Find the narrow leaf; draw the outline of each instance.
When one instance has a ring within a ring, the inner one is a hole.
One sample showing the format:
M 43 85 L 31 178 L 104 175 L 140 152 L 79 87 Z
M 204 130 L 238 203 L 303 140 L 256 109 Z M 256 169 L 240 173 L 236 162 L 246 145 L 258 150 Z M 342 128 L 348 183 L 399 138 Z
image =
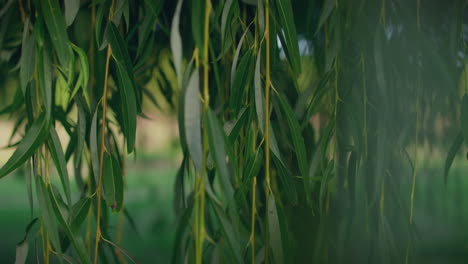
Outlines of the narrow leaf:
M 49 147 L 51 155 L 57 169 L 64 191 L 65 195 L 67 199 L 67 204 L 71 206 L 71 193 L 69 179 L 68 171 L 67 170 L 65 156 L 58 136 L 56 130 L 52 127 L 50 130 L 50 134 L 48 142 Z
M 251 74 L 253 66 L 253 60 L 252 51 L 250 48 L 243 56 L 239 64 L 236 68 L 236 71 L 234 76 L 234 80 L 232 84 L 231 90 L 230 103 L 230 108 L 234 109 L 238 108 L 241 104 L 243 98 L 248 86 L 250 77 L 252 76 Z
M 173 17 L 171 28 L 170 43 L 173 56 L 174 64 L 178 81 L 179 86 L 183 85 L 182 84 L 182 58 L 183 54 L 182 45 L 182 41 L 179 29 L 180 19 L 180 14 L 183 0 L 179 0 Z
M 50 242 L 59 256 L 59 259 L 62 263 L 62 250 L 59 237 L 58 230 L 58 224 L 53 212 L 52 206 L 50 200 L 46 187 L 41 177 L 36 176 L 36 192 L 37 198 L 41 211 L 41 219 L 44 226 L 48 234 Z
M 38 57 L 37 67 L 38 67 L 37 71 L 39 79 L 39 83 L 44 107 L 45 107 L 47 119 L 51 119 L 52 105 L 52 64 L 48 53 L 46 49 L 43 49 L 41 53 L 40 51 L 37 57 Z
M 0 168 L 0 178 L 5 176 L 15 169 L 22 165 L 27 159 L 33 155 L 36 150 L 44 141 L 47 136 L 48 132 L 48 123 L 44 115 L 41 115 L 32 125 L 27 132 L 24 138 L 20 142 L 12 156 L 8 160 L 2 168 Z
M 163 0 L 156 1 L 152 0 L 144 0 L 144 1 L 146 5 L 155 17 L 157 17 L 161 11 L 163 6 L 164 2 Z M 181 0 L 180 2 L 182 2 Z
M 26 92 L 26 88 L 29 82 L 32 80 L 33 76 L 35 61 L 35 41 L 34 34 L 29 34 L 29 17 L 24 24 L 22 43 L 21 49 L 20 70 L 20 81 L 21 89 L 24 95 Z
M 268 206 L 267 204 L 268 212 L 268 227 L 270 236 L 272 251 L 275 260 L 274 262 L 279 264 L 284 263 L 284 256 L 282 242 L 280 223 L 278 217 L 278 215 L 274 196 L 270 194 L 268 201 Z
M 91 154 L 92 168 L 95 181 L 96 183 L 99 176 L 99 169 L 100 163 L 99 156 L 99 152 L 98 127 L 97 123 L 98 117 L 97 119 L 98 113 L 98 108 L 97 108 L 94 114 L 91 122 L 90 135 L 89 146 Z
M 299 169 L 303 177 L 308 174 L 307 156 L 306 155 L 304 140 L 301 132 L 301 128 L 298 121 L 295 116 L 294 112 L 284 97 L 278 92 L 278 99 L 281 108 L 286 117 L 287 122 L 294 147 L 299 165 Z
M 71 46 L 73 49 L 78 55 L 80 63 L 80 76 L 82 76 L 82 83 L 81 87 L 82 87 L 83 94 L 89 107 L 90 107 L 90 100 L 88 91 L 89 75 L 90 71 L 89 68 L 89 64 L 87 55 L 84 51 L 84 50 L 77 46 L 72 43 L 71 42 Z M 74 94 L 72 94 L 73 98 Z
M 72 207 L 71 223 L 70 226 L 71 230 L 74 234 L 78 233 L 81 225 L 84 221 L 87 218 L 91 202 L 91 198 L 85 197 L 81 199 Z
M 290 0 L 279 0 L 275 1 L 279 18 L 280 23 L 282 27 L 281 35 L 284 35 L 284 41 L 283 45 L 289 61 L 293 70 L 294 74 L 299 74 L 301 71 L 301 65 L 300 58 L 299 47 L 296 30 L 294 22 L 294 18 Z
M 16 253 L 15 264 L 22 264 L 26 263 L 28 252 L 29 246 L 28 241 L 29 243 L 28 238 L 32 228 L 34 227 L 38 220 L 38 218 L 34 218 L 28 225 L 26 228 L 24 239 L 19 243 L 17 245 L 16 249 Z
M 195 43 L 198 48 L 201 58 L 205 57 L 203 45 L 204 33 L 204 29 L 205 7 L 205 1 L 203 0 L 194 0 L 190 1 L 192 5 L 190 11 L 191 9 L 191 25 L 193 37 L 195 41 Z
M 216 205 L 217 204 L 212 203 L 212 207 L 215 214 L 217 218 L 221 225 L 221 229 L 226 239 L 228 245 L 232 253 L 232 254 L 235 258 L 235 263 L 243 263 L 242 258 L 240 247 L 238 243 L 239 239 L 238 234 L 235 230 L 233 223 L 223 211 L 223 210 Z
M 318 29 L 317 27 L 317 32 L 320 30 L 325 23 L 328 18 L 335 7 L 335 6 L 337 2 L 336 0 L 325 0 L 320 17 L 319 22 Z
M 65 8 L 65 19 L 67 26 L 70 26 L 73 22 L 75 19 L 80 7 L 80 0 L 64 0 Z
M 116 67 L 119 87 L 120 94 L 122 101 L 122 110 L 124 125 L 124 132 L 127 137 L 127 150 L 129 153 L 133 151 L 135 143 L 136 131 L 136 121 L 137 109 L 135 91 L 133 80 L 134 80 L 131 60 L 124 40 L 113 23 L 109 23 L 107 30 L 107 36 L 112 49 L 112 55 L 116 63 Z
M 221 19 L 221 38 L 222 42 L 220 43 L 224 43 L 225 36 L 226 34 L 226 30 L 228 23 L 228 19 L 231 19 L 232 9 L 233 0 L 226 0 L 224 4 Z
M 197 68 L 192 74 L 189 81 L 185 94 L 183 108 L 184 106 L 184 123 L 186 139 L 187 144 L 190 155 L 195 167 L 201 175 L 202 169 L 202 162 L 201 129 L 201 105 L 199 97 L 199 73 Z
M 114 212 L 118 212 L 121 208 L 123 203 L 123 180 L 120 166 L 117 159 L 115 159 L 112 155 L 106 154 L 104 166 L 103 185 L 104 193 L 104 197 L 109 207 L 111 207 Z
M 131 78 L 125 70 L 120 64 L 117 64 L 117 76 L 122 104 L 122 110 L 124 126 L 124 133 L 127 138 L 127 152 L 129 153 L 133 151 L 135 146 L 136 130 L 136 119 L 137 113 L 136 96 L 135 96 L 133 83 Z
M 44 19 L 51 38 L 61 65 L 64 66 L 68 66 L 70 62 L 72 55 L 66 28 L 65 20 L 61 12 L 60 6 L 58 0 L 44 0 L 40 1 Z
M 226 142 L 226 137 L 223 130 L 222 130 L 216 117 L 214 113 L 209 109 L 208 109 L 206 113 L 206 126 L 208 133 L 209 148 L 211 155 L 215 162 L 218 171 L 220 176 L 220 180 L 224 190 L 227 201 L 230 201 L 233 195 L 233 188 L 230 181 L 230 175 L 227 164 L 226 159 L 226 152 L 225 148 Z
M 65 232 L 65 233 L 70 240 L 80 259 L 80 262 L 86 264 L 91 263 L 89 257 L 90 256 L 86 254 L 86 250 L 82 242 L 81 238 L 75 236 L 71 230 L 70 227 L 63 217 L 61 212 L 59 208 L 59 205 L 53 191 L 51 190 L 50 186 L 42 186 L 43 190 L 45 190 L 48 195 L 48 201 L 53 213 L 54 213 L 56 219 Z M 40 178 L 38 186 L 44 184 Z
M 19 243 L 16 247 L 16 253 L 15 264 L 22 264 L 26 263 L 26 261 L 28 253 L 29 246 L 27 240 L 23 240 L 23 241 Z

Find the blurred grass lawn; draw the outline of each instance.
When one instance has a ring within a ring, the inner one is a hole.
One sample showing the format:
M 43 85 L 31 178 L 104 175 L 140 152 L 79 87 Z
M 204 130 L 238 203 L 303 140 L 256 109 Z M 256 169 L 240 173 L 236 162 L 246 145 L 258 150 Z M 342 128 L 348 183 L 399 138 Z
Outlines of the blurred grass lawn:
M 127 184 L 125 195 L 125 206 L 135 222 L 137 233 L 130 225 L 128 219 L 125 219 L 123 231 L 122 245 L 138 263 L 166 263 L 170 262 L 172 247 L 176 224 L 173 208 L 173 187 L 178 164 L 172 153 L 170 158 L 165 157 L 161 162 L 162 155 L 152 155 L 151 160 L 148 156 L 144 158 L 144 164 L 134 162 L 130 160 L 126 163 L 128 167 Z M 22 240 L 25 228 L 29 222 L 29 207 L 25 182 L 21 170 L 1 180 L 0 187 L 0 263 L 14 263 L 16 243 Z M 109 229 L 113 238 L 115 238 L 119 218 L 119 214 L 110 214 L 111 225 Z M 32 261 L 34 246 L 30 245 L 29 263 Z M 71 186 L 76 188 L 73 193 L 78 193 L 76 185 L 73 181 Z

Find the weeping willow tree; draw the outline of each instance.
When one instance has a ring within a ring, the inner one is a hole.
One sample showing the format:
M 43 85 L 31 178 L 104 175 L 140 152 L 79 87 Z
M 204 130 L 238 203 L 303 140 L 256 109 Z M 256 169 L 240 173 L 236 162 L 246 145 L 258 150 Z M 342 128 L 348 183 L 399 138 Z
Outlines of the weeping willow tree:
M 439 115 L 453 124 L 439 146 L 448 151 L 445 175 L 468 133 L 468 99 L 461 99 L 468 87 L 467 60 L 467 1 L 459 0 L 448 3 L 441 1 L 365 0 L 345 1 L 235 0 L 215 1 L 206 0 L 150 1 L 104 0 L 90 1 L 68 0 L 3 0 L 0 12 L 0 49 L 2 93 L 8 96 L 0 113 L 9 115 L 16 122 L 11 135 L 20 135 L 21 140 L 7 144 L 16 150 L 0 170 L 0 178 L 25 165 L 31 223 L 27 226 L 25 237 L 17 246 L 17 262 L 25 262 L 29 246 L 35 244 L 37 259 L 45 262 L 114 263 L 132 261 L 131 254 L 120 247 L 122 226 L 128 214 L 125 208 L 125 161 L 127 154 L 134 153 L 138 117 L 145 118 L 143 103 L 166 104 L 163 110 L 177 114 L 183 159 L 176 177 L 174 205 L 178 220 L 172 262 L 177 263 L 344 263 L 416 263 L 417 225 L 413 213 L 418 167 L 418 150 Z M 66 146 L 57 135 L 58 126 L 65 128 L 70 140 Z M 117 232 L 110 230 L 110 218 L 120 218 Z M 165 60 L 169 51 L 172 55 L 170 64 Z

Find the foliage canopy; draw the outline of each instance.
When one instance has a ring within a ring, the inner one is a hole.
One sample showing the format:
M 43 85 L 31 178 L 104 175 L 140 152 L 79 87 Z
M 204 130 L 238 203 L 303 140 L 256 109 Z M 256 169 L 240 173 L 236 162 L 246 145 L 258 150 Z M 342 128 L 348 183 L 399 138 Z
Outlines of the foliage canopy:
M 44 263 L 55 257 L 61 262 L 116 263 L 129 255 L 119 244 L 119 235 L 114 239 L 108 223 L 111 212 L 125 214 L 125 156 L 134 152 L 138 118 L 145 118 L 143 104 L 150 103 L 177 114 L 183 159 L 176 178 L 174 207 L 179 217 L 172 262 L 274 263 L 293 262 L 342 263 L 402 263 L 414 258 L 413 202 L 418 166 L 417 146 L 438 115 L 461 126 L 461 133 L 456 137 L 448 132 L 441 145 L 455 139 L 447 157 L 446 178 L 455 154 L 467 137 L 468 80 L 466 54 L 468 35 L 467 1 L 455 0 L 450 4 L 435 0 L 428 1 L 384 0 L 380 1 L 298 0 L 230 0 L 220 1 L 200 0 L 156 1 L 102 0 L 90 1 L 68 0 L 3 0 L 0 10 L 0 86 L 4 95 L 11 95 L 0 112 L 15 117 L 14 133 L 22 135 L 22 139 L 8 145 L 17 149 L 0 171 L 1 178 L 24 164 L 28 166 L 27 182 L 30 202 L 37 199 L 41 214 L 31 216 L 31 226 L 40 225 Z M 26 235 L 17 250 L 17 260 L 26 259 L 28 240 L 36 237 Z M 55 129 L 59 124 L 64 127 L 71 139 L 67 146 L 62 146 Z M 49 167 L 57 168 L 61 186 L 51 184 Z M 74 175 L 80 193 L 71 193 L 69 175 Z M 72 174 L 66 167 L 72 161 L 74 169 Z

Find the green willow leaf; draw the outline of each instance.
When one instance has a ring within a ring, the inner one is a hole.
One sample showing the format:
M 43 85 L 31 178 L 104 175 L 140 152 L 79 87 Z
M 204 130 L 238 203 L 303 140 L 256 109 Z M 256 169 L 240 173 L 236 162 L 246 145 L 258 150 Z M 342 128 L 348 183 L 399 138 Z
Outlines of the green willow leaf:
M 73 49 L 78 55 L 80 63 L 80 77 L 82 78 L 82 82 L 80 86 L 82 87 L 83 94 L 86 100 L 88 107 L 92 106 L 91 105 L 88 91 L 89 75 L 90 72 L 88 59 L 87 55 L 84 51 L 84 50 L 77 46 L 72 43 L 71 42 L 71 46 Z M 71 97 L 72 99 L 75 95 L 77 91 L 73 91 Z
M 106 35 L 111 46 L 112 50 L 112 54 L 117 64 L 121 64 L 126 70 L 130 76 L 133 76 L 133 67 L 126 43 L 125 41 L 119 32 L 117 28 L 113 23 L 109 23 L 106 30 Z
M 29 34 L 29 17 L 24 24 L 22 43 L 21 49 L 20 68 L 20 81 L 21 89 L 24 95 L 26 92 L 26 88 L 29 82 L 32 80 L 34 71 L 35 59 L 35 39 L 34 34 Z
M 44 44 L 45 25 L 44 25 L 42 17 L 37 16 L 34 25 L 34 34 L 36 41 L 37 45 L 39 48 L 43 48 Z
M 225 1 L 223 8 L 221 20 L 221 43 L 224 43 L 224 40 L 226 36 L 226 28 L 229 23 L 229 25 L 231 24 L 232 16 L 232 5 L 234 1 L 232 0 L 229 0 Z M 228 20 L 229 18 L 229 22 Z
M 112 55 L 116 64 L 116 67 L 119 90 L 122 101 L 122 110 L 124 126 L 124 133 L 127 138 L 127 152 L 132 152 L 135 146 L 136 128 L 136 123 L 137 109 L 134 82 L 132 63 L 124 40 L 113 23 L 109 23 L 107 30 L 107 36 L 112 49 Z
M 152 0 L 144 0 L 144 1 L 146 5 L 154 16 L 157 17 L 160 13 L 162 9 L 164 2 L 164 0 L 160 0 L 156 1 Z M 181 0 L 180 2 L 182 2 Z
M 279 264 L 284 263 L 284 255 L 282 241 L 282 235 L 281 231 L 280 222 L 278 216 L 274 195 L 270 195 L 268 201 L 267 207 L 268 209 L 268 227 L 270 236 L 272 252 L 275 260 L 274 262 Z
M 43 192 L 45 191 L 44 195 L 49 199 L 48 203 L 51 208 L 53 213 L 55 214 L 55 218 L 63 229 L 65 233 L 70 240 L 80 259 L 80 263 L 84 263 L 87 264 L 91 263 L 89 256 L 86 252 L 84 245 L 82 242 L 81 238 L 75 236 L 72 231 L 70 227 L 63 217 L 58 203 L 53 191 L 50 186 L 44 186 L 42 179 L 39 179 L 39 184 L 36 185 L 42 185 Z
M 257 116 L 257 120 L 260 128 L 262 132 L 263 132 L 265 121 L 265 115 L 264 113 L 265 109 L 265 105 L 263 93 L 263 89 L 261 75 L 261 49 L 259 49 L 255 66 L 254 75 L 254 91 L 255 107 Z
M 264 4 L 264 0 L 257 0 L 257 11 L 258 21 L 259 35 L 263 36 L 265 27 L 265 13 Z
M 48 128 L 50 123 L 46 120 L 45 115 L 42 114 L 32 125 L 26 133 L 26 134 L 17 147 L 15 151 L 2 168 L 0 168 L 0 178 L 2 178 L 20 166 L 30 157 L 34 154 L 34 153 L 45 140 L 48 134 Z
M 460 132 L 455 139 L 451 146 L 449 151 L 445 162 L 444 173 L 444 178 L 445 184 L 447 183 L 448 177 L 449 172 L 455 157 L 460 148 L 463 143 L 464 139 L 464 132 Z
M 96 106 L 96 110 L 93 116 L 91 123 L 90 132 L 89 147 L 91 154 L 91 159 L 93 175 L 96 183 L 98 180 L 99 174 L 100 168 L 99 170 L 100 165 L 99 154 L 99 144 L 97 144 L 101 141 L 98 139 L 98 109 Z
M 251 48 L 242 57 L 239 64 L 236 68 L 236 70 L 233 83 L 232 82 L 230 101 L 230 107 L 234 110 L 240 106 L 245 93 L 248 86 L 249 80 L 252 75 L 251 74 L 253 66 L 253 62 L 254 62 Z
M 319 22 L 318 29 L 317 27 L 317 32 L 320 30 L 325 23 L 328 18 L 335 7 L 337 2 L 336 0 L 325 0 L 324 3 L 320 17 Z
M 301 175 L 304 177 L 308 174 L 308 170 L 307 159 L 304 141 L 302 134 L 300 125 L 295 115 L 293 110 L 288 103 L 284 97 L 278 92 L 277 97 L 281 108 L 286 117 L 287 122 L 296 154 Z
M 56 80 L 55 87 L 55 103 L 56 105 L 61 107 L 65 112 L 68 107 L 68 105 L 70 97 L 70 88 L 64 76 L 59 72 Z
M 146 12 L 145 16 L 142 22 L 140 27 L 138 29 L 138 42 L 136 58 L 139 59 L 134 68 L 138 69 L 140 63 L 143 63 L 148 59 L 147 54 L 147 50 L 153 50 L 147 47 L 153 44 L 150 39 L 154 36 L 150 36 L 153 30 L 154 26 L 157 21 L 157 17 L 154 16 L 152 12 Z
M 81 225 L 87 217 L 91 203 L 91 199 L 89 197 L 85 197 L 81 199 L 72 207 L 71 220 L 70 226 L 72 233 L 77 234 L 78 233 Z
M 121 19 L 124 13 L 124 11 L 126 7 L 126 0 L 116 0 L 115 3 L 114 8 L 114 12 L 113 16 L 112 21 L 116 26 L 119 26 L 120 24 Z M 128 5 L 127 6 L 128 8 Z
M 58 228 L 58 224 L 57 220 L 54 216 L 54 212 L 52 206 L 51 200 L 46 187 L 41 176 L 36 176 L 36 191 L 37 199 L 41 212 L 41 220 L 48 234 L 51 243 L 54 249 L 58 254 L 59 259 L 61 264 L 63 263 L 62 256 L 62 250 L 59 237 Z
M 135 146 L 136 130 L 136 119 L 137 113 L 136 98 L 134 93 L 134 89 L 133 85 L 132 80 L 128 74 L 122 66 L 119 63 L 116 68 L 117 68 L 117 74 L 120 93 L 122 104 L 122 110 L 124 125 L 124 133 L 127 138 L 127 152 L 130 153 L 134 150 Z
M 180 20 L 180 16 L 183 0 L 179 0 L 177 4 L 175 12 L 173 18 L 171 27 L 170 42 L 176 73 L 178 80 L 179 87 L 182 86 L 182 58 L 183 54 L 182 45 L 182 41 L 179 29 Z
M 71 206 L 71 192 L 70 188 L 69 177 L 66 164 L 65 156 L 58 136 L 55 128 L 51 127 L 50 132 L 48 143 L 51 155 L 57 169 L 64 191 L 65 195 L 67 199 L 67 204 Z
M 27 240 L 23 240 L 23 241 L 18 244 L 17 243 L 16 250 L 15 264 L 22 264 L 26 263 L 29 248 L 29 244 Z
M 201 58 L 205 58 L 204 49 L 204 45 L 203 41 L 204 37 L 204 28 L 205 6 L 205 0 L 192 0 L 191 3 L 191 25 L 193 37 L 195 41 L 195 43 L 198 48 Z
M 230 201 L 233 195 L 233 188 L 230 179 L 231 179 L 226 160 L 226 156 L 227 157 L 225 148 L 226 144 L 226 137 L 223 131 L 220 126 L 218 121 L 214 113 L 209 109 L 208 109 L 205 116 L 206 120 L 206 126 L 208 135 L 209 147 L 211 155 L 215 162 L 218 171 L 220 176 L 220 181 L 223 187 L 227 201 Z
M 247 124 L 251 121 L 252 117 L 250 113 L 250 108 L 243 108 L 239 113 L 237 119 L 233 121 L 234 123 L 232 124 L 226 123 L 224 129 L 229 139 L 230 144 L 232 145 L 238 137 L 242 128 L 246 127 L 246 123 Z
M 121 210 L 123 202 L 123 179 L 119 162 L 111 154 L 106 154 L 104 164 L 103 186 L 104 192 L 104 197 L 108 205 L 114 212 L 118 212 Z
M 282 30 L 280 36 L 284 36 L 284 38 L 279 38 L 284 40 L 283 46 L 288 59 L 294 72 L 297 76 L 301 71 L 301 63 L 300 59 L 299 46 L 297 37 L 296 26 L 295 28 L 293 13 L 290 0 L 279 0 L 275 1 L 280 23 Z
M 330 182 L 332 175 L 333 166 L 333 162 L 328 162 L 327 167 L 321 172 L 323 173 L 322 178 L 320 182 L 319 201 L 319 208 L 322 213 L 324 213 L 325 202 L 326 196 L 329 191 Z
M 183 258 L 183 250 L 182 250 L 184 242 L 183 240 L 188 232 L 193 209 L 194 207 L 194 202 L 193 195 L 188 199 L 186 208 L 184 208 L 183 214 L 179 217 L 177 226 L 175 232 L 173 246 L 173 251 L 171 259 L 171 264 L 181 263 Z
M 231 88 L 234 84 L 235 78 L 237 69 L 238 61 L 243 43 L 247 34 L 249 31 L 249 27 L 247 27 L 247 28 L 244 32 L 239 41 L 234 56 L 231 69 Z
M 80 7 L 80 0 L 64 0 L 65 8 L 65 21 L 67 26 L 70 26 L 73 22 L 75 19 Z
M 52 66 L 49 55 L 46 49 L 43 49 L 43 52 L 40 51 L 37 57 L 38 58 L 37 65 L 38 69 L 37 70 L 39 79 L 39 83 L 43 102 L 46 112 L 46 117 L 51 120 L 52 104 Z
M 77 140 L 74 161 L 75 167 L 78 167 L 80 163 L 82 155 L 84 150 L 86 133 L 86 125 L 87 115 L 84 108 L 82 101 L 78 99 L 77 98 L 76 103 L 78 115 L 76 136 Z
M 66 27 L 65 20 L 61 12 L 60 6 L 58 0 L 44 0 L 40 2 L 44 20 L 48 30 L 59 59 L 60 64 L 65 67 L 69 65 L 73 55 L 69 43 L 69 39 L 67 33 Z
M 334 125 L 332 122 L 325 130 L 323 134 L 320 138 L 318 145 L 318 147 L 312 156 L 310 163 L 308 174 L 306 174 L 305 181 L 305 188 L 307 193 L 310 194 L 310 190 L 313 190 L 314 184 L 313 178 L 318 172 L 320 168 L 320 165 L 324 156 L 324 154 L 333 134 L 334 129 Z M 310 195 L 308 195 L 307 198 L 310 203 Z
M 239 244 L 239 239 L 238 234 L 235 230 L 235 226 L 232 225 L 234 224 L 230 218 L 225 214 L 223 210 L 214 203 L 209 203 L 212 205 L 213 211 L 219 222 L 221 226 L 221 230 L 225 237 L 228 245 L 235 259 L 234 258 L 235 263 L 243 263 L 242 255 L 241 250 Z
M 20 109 L 23 104 L 24 100 L 24 97 L 21 89 L 17 89 L 13 99 L 13 102 L 9 105 L 1 109 L 0 110 L 0 115 L 6 114 L 7 113 L 11 113 L 19 109 Z
M 192 74 L 189 81 L 185 92 L 183 105 L 184 109 L 184 128 L 186 139 L 187 145 L 190 155 L 195 167 L 201 175 L 202 169 L 202 161 L 201 126 L 201 105 L 199 95 L 199 72 L 197 68 Z
M 273 155 L 272 158 L 276 168 L 278 169 L 278 177 L 283 187 L 285 192 L 289 198 L 292 204 L 296 204 L 298 200 L 297 193 L 295 186 L 294 179 L 292 176 L 293 175 L 285 166 L 284 162 L 280 161 L 276 155 Z
M 106 47 L 108 43 L 107 39 L 102 33 L 104 22 L 104 14 L 106 6 L 105 2 L 100 4 L 96 12 L 95 37 L 97 44 L 98 50 L 102 50 Z
M 38 218 L 34 218 L 28 225 L 26 228 L 25 235 L 23 239 L 19 244 L 18 242 L 16 249 L 16 253 L 15 264 L 22 264 L 26 263 L 28 252 L 29 247 L 28 238 L 32 228 L 34 227 L 38 220 Z

